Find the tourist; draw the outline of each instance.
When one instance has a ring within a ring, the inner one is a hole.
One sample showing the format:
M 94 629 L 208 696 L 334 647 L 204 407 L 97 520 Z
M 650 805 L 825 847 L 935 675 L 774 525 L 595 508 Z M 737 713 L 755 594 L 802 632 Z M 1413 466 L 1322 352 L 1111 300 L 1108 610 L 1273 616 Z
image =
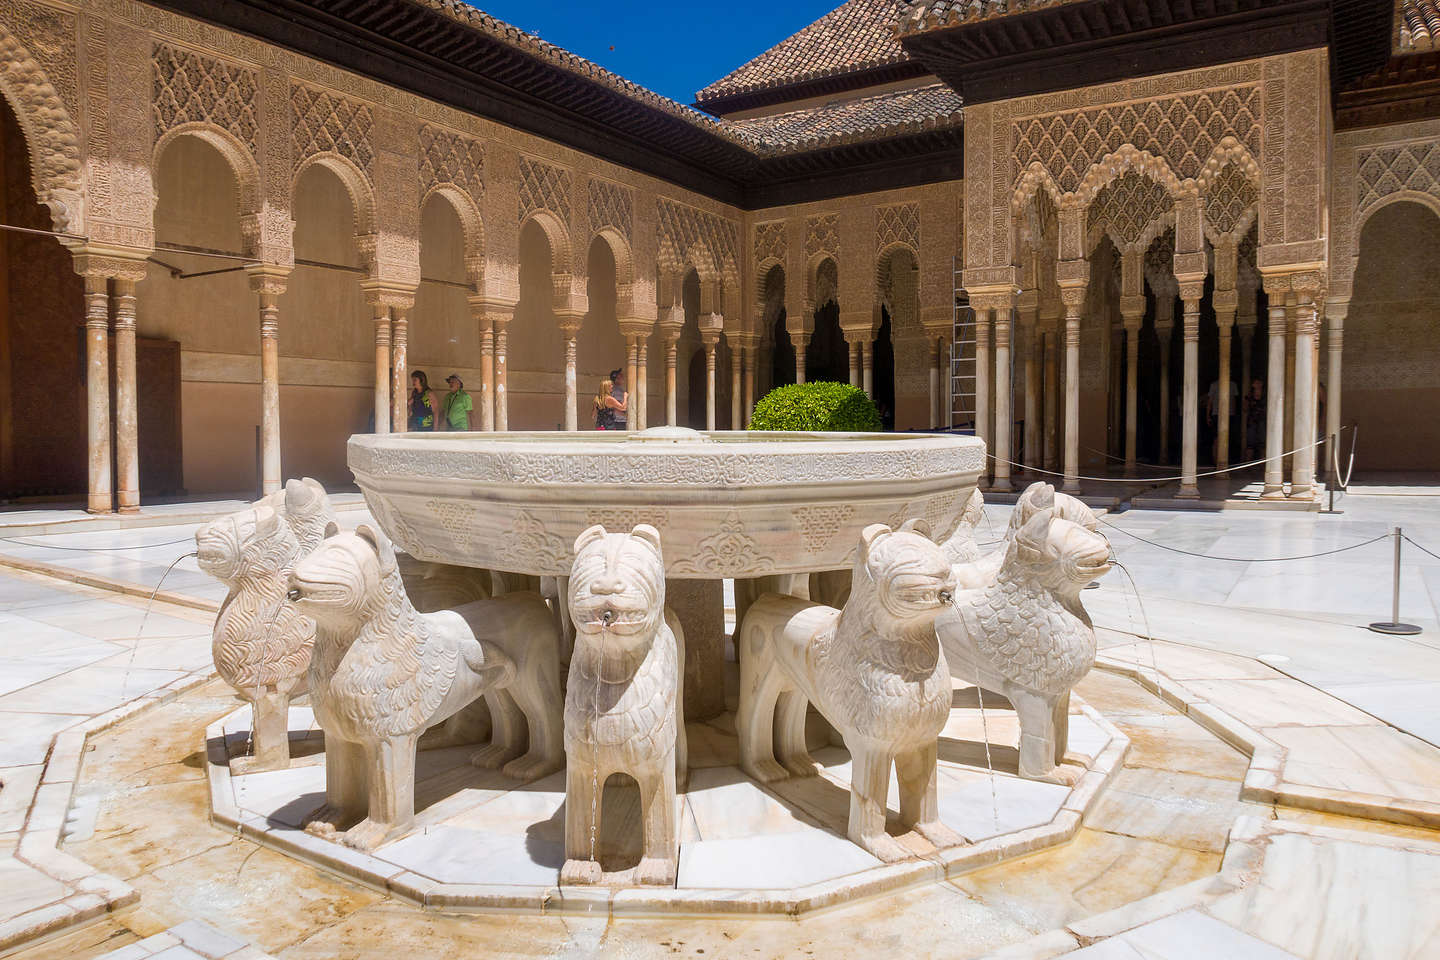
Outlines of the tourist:
M 1256 378 L 1251 381 L 1250 389 L 1244 400 L 1244 440 L 1245 448 L 1244 457 L 1247 462 L 1257 459 L 1265 448 L 1266 420 L 1266 406 L 1267 400 L 1263 380 Z
M 616 402 L 611 409 L 613 413 L 613 425 L 610 429 L 623 430 L 627 429 L 628 419 L 628 395 L 624 369 L 618 368 L 610 372 L 609 380 L 612 384 L 611 395 Z
M 436 412 L 439 408 L 434 391 L 429 387 L 427 375 L 423 370 L 412 371 L 411 378 L 412 390 L 409 400 L 409 431 L 433 431 L 438 428 Z
M 473 402 L 470 396 L 464 389 L 463 382 L 459 376 L 453 373 L 445 379 L 450 391 L 444 400 L 443 405 L 445 429 L 453 431 L 471 431 L 471 415 L 473 408 Z
M 618 406 L 618 402 L 613 395 L 613 379 L 607 378 L 602 380 L 593 401 L 593 413 L 596 430 L 616 430 L 615 410 Z

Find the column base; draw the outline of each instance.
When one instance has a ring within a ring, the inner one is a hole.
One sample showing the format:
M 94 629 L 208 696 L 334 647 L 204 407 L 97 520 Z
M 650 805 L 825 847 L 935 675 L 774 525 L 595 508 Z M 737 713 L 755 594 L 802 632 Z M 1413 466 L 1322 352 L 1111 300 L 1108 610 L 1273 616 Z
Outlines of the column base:
M 136 514 L 140 513 L 140 508 L 137 506 L 120 506 L 116 512 L 120 514 Z
M 1313 500 L 1315 497 L 1315 490 L 1313 485 L 1309 484 L 1292 484 L 1291 491 L 1289 495 L 1289 499 L 1294 500 Z
M 1185 484 L 1183 483 L 1175 495 L 1176 499 L 1199 499 L 1199 494 L 1198 486 L 1194 484 Z
M 1281 500 L 1286 499 L 1286 495 L 1283 484 L 1278 484 L 1266 483 L 1261 494 L 1261 499 L 1276 500 Z
M 278 481 L 265 481 L 262 485 L 262 495 L 267 496 L 273 493 L 277 493 L 283 489 L 283 482 Z
M 1015 488 L 1009 476 L 1004 477 L 997 477 L 988 489 L 992 492 L 1005 493 L 1013 492 Z
M 1065 478 L 1062 485 L 1061 492 L 1071 495 L 1079 495 L 1081 492 L 1081 486 L 1078 478 Z
M 1124 476 L 1127 478 L 1135 478 L 1138 472 L 1138 464 L 1133 461 L 1125 463 L 1124 470 Z
M 95 515 L 107 515 L 112 514 L 114 510 L 109 498 L 107 497 L 101 500 L 91 499 L 87 505 L 86 512 Z

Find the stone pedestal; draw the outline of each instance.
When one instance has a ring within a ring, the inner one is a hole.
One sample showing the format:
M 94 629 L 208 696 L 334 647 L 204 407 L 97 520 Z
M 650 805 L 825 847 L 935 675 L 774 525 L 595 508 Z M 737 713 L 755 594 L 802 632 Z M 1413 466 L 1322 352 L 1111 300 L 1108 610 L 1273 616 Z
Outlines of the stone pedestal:
M 723 602 L 723 580 L 684 580 L 666 579 L 666 603 L 679 619 L 685 633 L 684 710 L 687 723 L 714 718 L 725 710 L 724 655 L 726 641 Z

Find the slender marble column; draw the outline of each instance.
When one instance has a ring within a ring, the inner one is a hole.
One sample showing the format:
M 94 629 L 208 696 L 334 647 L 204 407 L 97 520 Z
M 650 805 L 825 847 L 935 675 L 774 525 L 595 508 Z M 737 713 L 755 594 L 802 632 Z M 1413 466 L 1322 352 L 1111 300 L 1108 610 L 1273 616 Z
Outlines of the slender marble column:
M 102 274 L 86 273 L 84 277 L 86 312 L 85 320 L 86 334 L 88 433 L 88 448 L 89 454 L 87 511 L 98 514 L 110 513 L 114 510 L 112 487 L 111 463 L 112 459 L 109 372 L 109 278 Z
M 1338 440 L 1341 428 L 1341 400 L 1344 321 L 1348 313 L 1348 300 L 1327 303 L 1327 319 L 1328 323 L 1327 340 L 1328 359 L 1327 364 L 1328 375 L 1326 417 L 1326 435 Z M 1334 484 L 1335 478 L 1331 477 L 1329 482 Z
M 136 368 L 136 300 L 134 279 L 115 278 L 115 422 L 116 440 L 117 502 L 119 513 L 137 513 L 140 505 L 138 450 L 138 412 Z
M 746 374 L 744 408 L 744 427 L 748 429 L 755 405 L 755 396 L 757 388 L 758 358 L 758 350 L 759 342 L 758 338 L 752 338 L 747 347 L 745 355 L 746 365 Z
M 1315 446 L 1314 407 L 1312 397 L 1316 382 L 1314 365 L 1316 325 L 1316 305 L 1311 292 L 1305 291 L 1301 296 L 1296 315 L 1295 347 L 1294 430 L 1292 446 L 1294 450 L 1290 498 L 1307 501 L 1314 498 Z
M 995 378 L 994 479 L 992 489 L 1003 493 L 1012 489 L 1010 478 L 1012 453 L 1011 441 L 1013 424 L 1010 361 L 1012 322 L 1010 310 L 1003 308 L 996 311 L 994 337 Z
M 849 364 L 849 384 L 856 387 L 860 387 L 862 382 L 861 377 L 861 352 L 860 343 L 854 340 L 853 341 L 847 333 L 846 338 L 847 352 Z
M 666 406 L 667 424 L 671 426 L 678 426 L 676 397 L 677 385 L 676 381 L 677 349 L 678 336 L 668 333 L 665 337 L 666 353 Z
M 1124 317 L 1126 363 L 1125 398 L 1125 469 L 1127 477 L 1135 475 L 1137 469 L 1138 443 L 1138 367 L 1139 339 L 1144 315 Z
M 636 393 L 636 402 L 634 406 L 634 416 L 637 429 L 642 430 L 646 429 L 648 425 L 648 334 L 639 338 L 637 362 L 637 379 L 634 385 L 634 389 Z
M 579 317 L 565 316 L 558 321 L 564 344 L 564 373 L 565 395 L 564 429 L 569 432 L 578 431 L 577 360 L 577 336 L 580 323 Z
M 705 350 L 706 368 L 706 429 L 713 432 L 716 428 L 716 349 L 718 341 L 718 336 L 712 337 L 708 336 L 703 340 Z
M 628 431 L 636 431 L 640 430 L 636 409 L 637 378 L 638 364 L 638 344 L 636 335 L 627 335 L 626 339 L 627 345 L 627 365 L 626 369 L 627 385 L 627 390 L 630 400 L 627 405 L 626 422 Z
M 507 331 L 510 314 L 493 316 L 495 343 L 495 430 L 499 432 L 508 431 L 507 349 Z
M 991 346 L 991 323 L 995 311 L 988 308 L 976 309 L 975 382 L 975 434 L 986 442 L 987 452 L 993 453 L 992 423 L 990 401 L 993 360 Z M 988 466 L 981 471 L 982 481 L 989 470 Z
M 480 334 L 481 358 L 481 383 L 479 409 L 480 429 L 486 432 L 493 432 L 495 428 L 494 409 L 495 346 L 493 325 L 490 318 L 484 311 L 483 302 L 478 303 L 471 299 L 471 316 L 477 322 Z
M 1216 469 L 1226 469 L 1229 465 L 1231 398 L 1231 362 L 1233 318 L 1217 311 L 1219 334 L 1219 369 L 1217 392 Z
M 1269 342 L 1267 380 L 1267 422 L 1263 498 L 1284 499 L 1283 465 L 1285 410 L 1284 392 L 1286 359 L 1286 310 L 1283 292 L 1272 293 L 1268 320 Z
M 1025 387 L 1024 406 L 1025 428 L 1023 461 L 1031 468 L 1041 466 L 1043 434 L 1041 423 L 1039 371 L 1041 364 L 1040 336 L 1033 315 L 1028 328 L 1029 334 L 1024 363 Z
M 872 342 L 867 339 L 861 341 L 862 367 L 862 378 L 861 387 L 866 394 L 873 398 L 874 394 L 873 381 L 873 370 L 874 362 Z
M 391 306 L 392 381 L 391 388 L 392 432 L 403 433 L 408 431 L 408 401 L 410 392 L 408 364 L 408 310 L 401 306 Z M 433 411 L 434 418 L 440 418 L 440 409 Z
M 741 430 L 743 349 L 737 345 L 730 347 L 731 385 L 731 409 L 730 430 Z M 727 337 L 727 344 L 736 344 L 736 339 Z
M 1293 451 L 1289 448 L 1294 435 L 1295 413 L 1295 345 L 1297 304 L 1293 297 L 1286 303 L 1286 314 L 1284 418 L 1282 430 L 1282 448 L 1287 449 L 1282 464 L 1282 475 L 1291 471 L 1294 462 Z
M 1044 389 L 1044 469 L 1053 472 L 1059 468 L 1059 434 L 1060 355 L 1061 321 L 1057 320 L 1049 331 L 1044 334 L 1046 361 L 1046 371 Z
M 374 423 L 375 434 L 385 434 L 391 433 L 390 400 L 391 368 L 391 323 L 388 306 L 377 302 L 373 304 L 375 335 Z
M 278 356 L 279 297 L 286 289 L 288 269 L 263 265 L 248 270 L 251 287 L 258 294 L 260 315 L 262 465 L 261 476 L 261 491 L 265 495 L 280 491 L 283 481 L 281 449 Z
M 1065 459 L 1063 492 L 1075 494 L 1080 493 L 1079 470 L 1079 385 L 1080 311 L 1085 291 L 1080 288 L 1080 297 L 1073 302 L 1066 300 L 1065 339 L 1066 350 L 1065 377 Z
M 1170 417 L 1170 369 L 1172 326 L 1168 322 L 1163 325 L 1157 325 L 1160 349 L 1159 418 L 1159 463 L 1169 463 Z
M 810 335 L 803 332 L 792 333 L 792 340 L 795 350 L 795 361 L 796 383 L 806 383 L 805 375 L 806 357 Z
M 1183 335 L 1182 438 L 1182 458 L 1180 487 L 1177 496 L 1181 498 L 1197 498 L 1199 494 L 1196 474 L 1198 470 L 1198 438 L 1199 390 L 1198 354 L 1200 290 L 1181 290 L 1184 298 Z M 1182 289 L 1191 285 L 1182 283 Z

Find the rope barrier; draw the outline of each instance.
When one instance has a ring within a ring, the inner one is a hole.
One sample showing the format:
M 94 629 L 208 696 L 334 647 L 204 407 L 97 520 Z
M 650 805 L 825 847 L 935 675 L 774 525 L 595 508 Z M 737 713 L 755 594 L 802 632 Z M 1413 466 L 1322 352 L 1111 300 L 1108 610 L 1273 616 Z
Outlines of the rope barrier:
M 1359 543 L 1311 554 L 1281 557 L 1250 558 L 1209 555 L 1170 546 L 1142 537 L 1106 520 L 1102 517 L 1097 517 L 1101 523 L 1145 544 L 1175 553 L 1195 558 L 1227 562 L 1248 563 L 1288 562 L 1323 557 L 1358 549 L 1392 537 L 1394 533 L 1387 533 Z
M 176 540 L 150 544 L 139 544 L 127 546 L 105 547 L 73 547 L 29 542 L 15 538 L 0 537 L 0 541 L 20 545 L 37 548 L 77 552 L 101 552 L 146 549 L 194 542 L 194 537 L 188 537 Z
M 1412 539 L 1409 535 L 1401 534 L 1402 538 L 1407 541 L 1422 552 L 1437 560 L 1440 560 L 1440 555 L 1434 552 Z
M 997 463 L 1005 463 L 1029 473 L 1035 473 L 1062 478 L 1096 482 L 1125 483 L 1129 484 L 1180 481 L 1188 479 L 1182 475 L 1163 477 L 1141 477 L 1125 478 L 1082 476 L 1071 477 L 1061 472 L 1051 471 L 1010 460 L 996 457 L 987 451 L 986 455 L 988 459 Z M 1221 469 L 1195 473 L 1196 478 L 1221 475 L 1243 470 L 1275 460 L 1283 459 L 1305 449 L 1313 449 L 1325 441 L 1318 439 L 1309 444 L 1305 444 L 1276 456 L 1263 458 Z

